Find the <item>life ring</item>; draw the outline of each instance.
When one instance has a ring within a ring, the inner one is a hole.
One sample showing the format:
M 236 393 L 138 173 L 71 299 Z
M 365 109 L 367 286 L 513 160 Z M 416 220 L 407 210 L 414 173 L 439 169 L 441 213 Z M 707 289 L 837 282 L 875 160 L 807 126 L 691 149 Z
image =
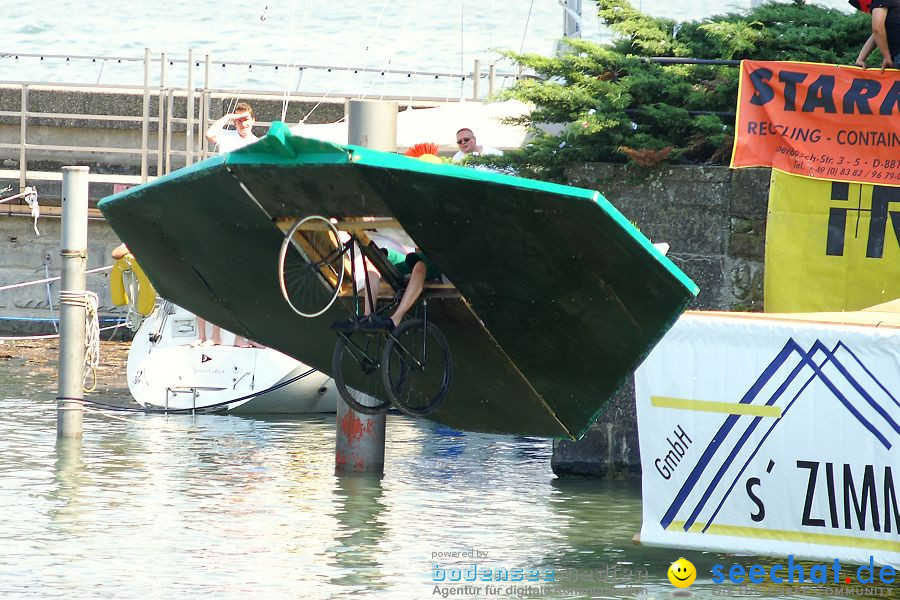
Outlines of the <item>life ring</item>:
M 113 304 L 119 306 L 130 305 L 134 311 L 143 316 L 147 316 L 152 313 L 155 304 L 156 292 L 143 270 L 131 254 L 128 254 L 115 262 L 111 270 L 110 281 L 110 291 Z M 137 285 L 136 298 L 129 298 L 128 293 L 130 286 L 126 281 L 126 277 L 132 278 Z

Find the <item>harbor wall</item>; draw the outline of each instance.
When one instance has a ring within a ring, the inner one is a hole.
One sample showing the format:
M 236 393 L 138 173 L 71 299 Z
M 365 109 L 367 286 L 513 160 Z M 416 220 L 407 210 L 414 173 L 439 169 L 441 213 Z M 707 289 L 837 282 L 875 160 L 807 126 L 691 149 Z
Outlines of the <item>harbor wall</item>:
M 40 236 L 34 232 L 34 221 L 28 216 L 0 214 L 0 287 L 59 276 L 61 268 L 61 219 L 52 217 L 39 218 L 37 225 Z M 0 336 L 45 334 L 54 332 L 52 319 L 59 317 L 59 282 L 55 281 L 0 291 Z M 112 264 L 111 251 L 120 241 L 105 221 L 91 218 L 88 222 L 87 269 L 94 269 Z M 121 308 L 112 304 L 109 288 L 109 270 L 86 275 L 86 289 L 98 294 L 98 315 L 104 319 L 118 318 L 124 314 Z
M 770 175 L 770 169 L 731 169 L 719 166 L 663 166 L 653 169 L 607 164 L 584 164 L 567 169 L 568 184 L 598 190 L 651 240 L 670 243 L 669 258 L 699 285 L 701 292 L 689 308 L 703 310 L 762 311 L 763 304 L 764 247 Z M 640 462 L 633 378 L 629 378 L 581 441 L 555 441 L 551 467 L 557 475 L 588 475 L 614 478 L 640 475 Z

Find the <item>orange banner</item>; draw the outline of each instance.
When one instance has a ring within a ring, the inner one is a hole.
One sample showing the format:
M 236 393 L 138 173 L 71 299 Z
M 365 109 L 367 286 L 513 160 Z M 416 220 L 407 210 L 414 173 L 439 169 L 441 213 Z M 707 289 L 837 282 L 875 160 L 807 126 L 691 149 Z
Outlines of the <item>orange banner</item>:
M 778 62 L 742 60 L 732 167 L 768 166 L 797 175 L 830 180 L 900 186 L 900 71 L 892 70 L 863 69 L 856 67 L 794 62 Z

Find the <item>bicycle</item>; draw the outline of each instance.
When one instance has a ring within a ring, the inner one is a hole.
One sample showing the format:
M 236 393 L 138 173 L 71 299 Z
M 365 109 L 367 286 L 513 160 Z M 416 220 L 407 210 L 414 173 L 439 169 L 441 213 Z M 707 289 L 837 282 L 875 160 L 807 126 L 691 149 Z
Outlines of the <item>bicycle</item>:
M 432 413 L 446 398 L 452 378 L 452 358 L 444 335 L 427 317 L 427 299 L 424 294 L 417 306 L 421 305 L 422 317 L 406 318 L 392 331 L 367 329 L 367 316 L 360 313 L 360 291 L 357 286 L 357 249 L 361 255 L 364 274 L 368 263 L 374 267 L 394 293 L 379 304 L 378 292 L 370 289 L 369 278 L 365 277 L 363 301 L 369 303 L 369 316 L 384 316 L 399 304 L 407 283 L 377 245 L 368 239 L 362 228 L 374 224 L 361 221 L 358 229 L 346 231 L 344 241 L 334 222 L 317 215 L 303 218 L 288 229 L 279 251 L 278 276 L 282 295 L 296 313 L 309 319 L 326 313 L 341 294 L 350 299 L 351 319 L 333 324 L 338 337 L 332 359 L 333 375 L 339 395 L 356 411 L 368 415 L 383 414 L 394 404 L 403 414 L 419 417 Z M 348 273 L 350 280 L 349 286 L 344 283 Z

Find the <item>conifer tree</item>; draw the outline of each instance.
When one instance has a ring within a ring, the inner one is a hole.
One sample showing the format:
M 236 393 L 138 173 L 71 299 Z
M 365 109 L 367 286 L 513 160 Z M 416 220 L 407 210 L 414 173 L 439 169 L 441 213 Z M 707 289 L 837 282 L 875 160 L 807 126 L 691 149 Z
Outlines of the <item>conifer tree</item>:
M 652 57 L 737 60 L 791 60 L 852 65 L 870 30 L 869 16 L 859 13 L 849 14 L 796 0 L 790 3 L 771 2 L 743 12 L 725 14 L 698 21 L 678 22 L 641 13 L 627 0 L 597 0 L 599 15 L 614 33 L 613 42 L 603 45 L 571 37 L 564 41 L 564 50 L 556 57 L 508 52 L 508 56 L 537 75 L 522 80 L 501 96 L 533 103 L 537 108 L 522 121 L 526 124 L 545 123 L 565 124 L 559 135 L 539 134 L 524 149 L 507 155 L 502 162 L 523 174 L 546 179 L 559 179 L 567 162 L 630 162 L 647 166 L 662 162 L 727 164 L 730 159 L 739 71 L 737 66 L 698 64 L 664 64 L 647 60 Z M 870 65 L 880 65 L 881 58 L 872 54 Z

